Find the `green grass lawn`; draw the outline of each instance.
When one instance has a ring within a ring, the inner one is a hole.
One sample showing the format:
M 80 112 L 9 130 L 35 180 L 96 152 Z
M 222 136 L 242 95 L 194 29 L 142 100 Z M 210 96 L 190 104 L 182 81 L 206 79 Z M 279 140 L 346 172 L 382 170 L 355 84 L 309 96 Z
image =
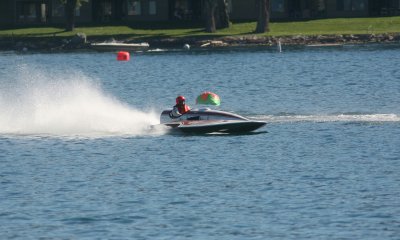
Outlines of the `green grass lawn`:
M 8 37 L 13 36 L 14 38 L 23 37 L 66 37 L 71 36 L 79 32 L 85 33 L 89 38 L 94 37 L 122 37 L 134 39 L 161 37 L 170 37 L 177 38 L 182 37 L 205 36 L 219 36 L 242 35 L 252 34 L 256 26 L 256 22 L 247 22 L 243 23 L 233 23 L 229 29 L 220 30 L 213 34 L 204 32 L 203 26 L 197 24 L 192 25 L 176 23 L 136 23 L 132 25 L 98 26 L 99 25 L 81 27 L 78 25 L 74 32 L 65 32 L 62 27 L 34 27 L 0 30 L 0 37 Z M 396 33 L 400 32 L 400 17 L 385 17 L 383 18 L 344 18 L 316 20 L 292 22 L 274 22 L 270 23 L 270 32 L 265 34 L 260 34 L 260 36 L 279 36 L 302 35 L 318 35 L 341 34 L 368 34 L 391 33 Z

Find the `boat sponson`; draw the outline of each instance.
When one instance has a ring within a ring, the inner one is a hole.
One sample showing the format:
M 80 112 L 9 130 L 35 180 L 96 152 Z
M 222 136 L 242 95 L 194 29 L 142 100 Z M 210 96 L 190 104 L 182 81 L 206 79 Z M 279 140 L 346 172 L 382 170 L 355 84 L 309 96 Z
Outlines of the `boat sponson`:
M 215 132 L 226 133 L 233 133 L 248 132 L 253 131 L 265 125 L 267 122 L 255 121 L 184 121 L 179 125 L 169 125 L 177 130 L 187 133 L 211 133 Z

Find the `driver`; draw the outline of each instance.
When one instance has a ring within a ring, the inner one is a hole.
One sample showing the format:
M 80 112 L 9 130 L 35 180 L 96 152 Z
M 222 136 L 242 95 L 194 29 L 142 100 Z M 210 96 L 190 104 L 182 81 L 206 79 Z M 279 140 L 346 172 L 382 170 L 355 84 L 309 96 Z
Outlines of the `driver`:
M 190 111 L 190 107 L 189 106 L 185 104 L 185 97 L 183 96 L 178 96 L 176 99 L 176 104 L 173 108 L 169 115 L 172 118 L 178 118 L 184 114 Z

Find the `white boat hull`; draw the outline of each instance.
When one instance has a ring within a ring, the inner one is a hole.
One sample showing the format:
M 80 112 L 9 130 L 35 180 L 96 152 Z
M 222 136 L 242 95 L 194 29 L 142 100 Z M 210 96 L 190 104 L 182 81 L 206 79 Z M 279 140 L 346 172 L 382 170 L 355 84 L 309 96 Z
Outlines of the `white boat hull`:
M 127 51 L 143 51 L 148 49 L 149 48 L 149 44 L 147 43 L 92 43 L 91 46 L 94 49 L 100 51 L 122 51 L 120 50 Z

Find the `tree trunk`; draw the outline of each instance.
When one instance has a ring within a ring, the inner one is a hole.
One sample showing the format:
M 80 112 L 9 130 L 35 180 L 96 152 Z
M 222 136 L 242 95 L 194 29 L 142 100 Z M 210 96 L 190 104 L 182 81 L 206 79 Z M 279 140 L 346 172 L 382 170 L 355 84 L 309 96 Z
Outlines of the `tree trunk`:
M 206 26 L 205 31 L 211 33 L 217 32 L 216 31 L 215 14 L 216 4 L 216 0 L 204 0 L 204 5 Z
M 67 0 L 65 6 L 66 25 L 66 31 L 74 31 L 75 25 L 75 12 L 77 5 L 77 0 Z
M 218 5 L 216 13 L 216 20 L 217 18 L 216 28 L 219 29 L 229 28 L 230 24 L 227 0 L 218 0 Z
M 269 8 L 270 4 L 270 0 L 258 0 L 258 5 L 259 11 L 257 25 L 255 33 L 262 33 L 269 32 L 269 25 L 270 13 Z

